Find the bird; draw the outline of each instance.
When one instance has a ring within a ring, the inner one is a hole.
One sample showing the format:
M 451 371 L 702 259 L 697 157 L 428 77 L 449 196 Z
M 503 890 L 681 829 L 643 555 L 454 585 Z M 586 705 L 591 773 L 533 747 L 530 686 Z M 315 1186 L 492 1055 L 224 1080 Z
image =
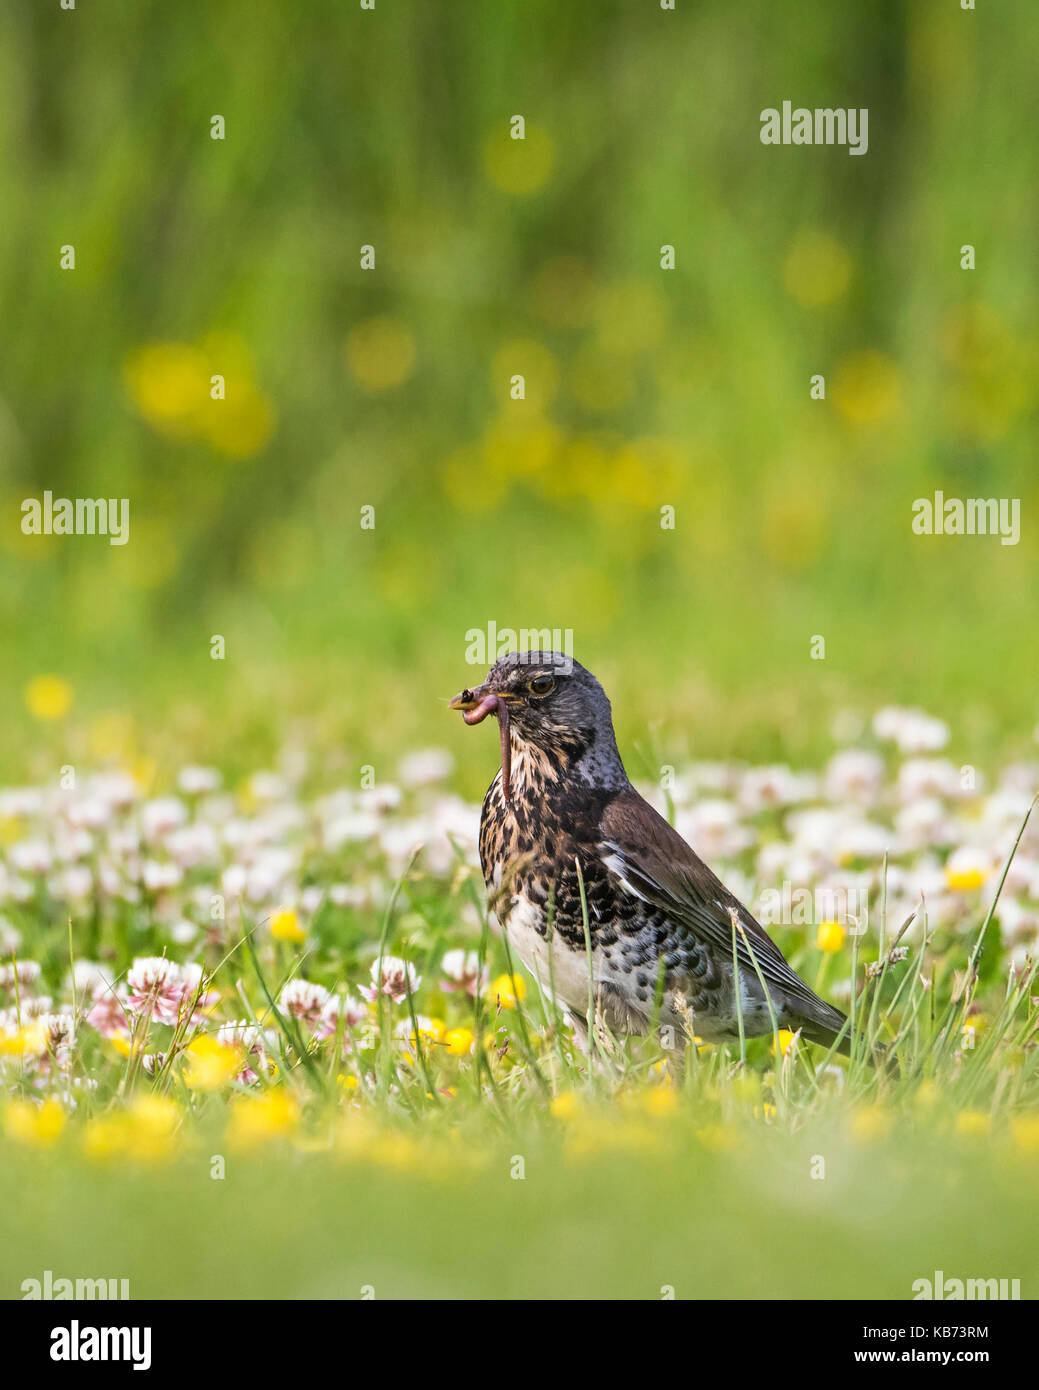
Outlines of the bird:
M 688 1041 L 721 1042 L 766 1035 L 780 1028 L 849 1054 L 847 1016 L 821 998 L 797 975 L 767 932 L 671 825 L 638 792 L 628 778 L 616 741 L 611 704 L 598 680 L 573 658 L 553 650 L 510 652 L 496 660 L 482 685 L 464 689 L 448 703 L 471 726 L 494 714 L 499 724 L 502 763 L 485 796 L 480 822 L 479 851 L 492 922 L 550 998 L 561 1005 L 581 1047 L 589 1051 L 588 1029 L 603 1024 L 616 1037 L 666 1029 L 680 1051 Z

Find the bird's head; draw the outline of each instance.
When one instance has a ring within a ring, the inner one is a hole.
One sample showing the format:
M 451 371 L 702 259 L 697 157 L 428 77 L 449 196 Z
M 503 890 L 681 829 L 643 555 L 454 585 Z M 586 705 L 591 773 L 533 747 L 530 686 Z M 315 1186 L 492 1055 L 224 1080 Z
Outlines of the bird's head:
M 534 745 L 555 760 L 569 765 L 580 762 L 593 751 L 604 759 L 617 758 L 610 701 L 594 676 L 572 658 L 550 650 L 507 654 L 495 663 L 482 686 L 461 691 L 450 703 L 449 708 L 462 711 L 466 724 L 479 723 L 490 714 L 498 716 L 502 737 L 503 783 L 507 791 L 511 740 Z

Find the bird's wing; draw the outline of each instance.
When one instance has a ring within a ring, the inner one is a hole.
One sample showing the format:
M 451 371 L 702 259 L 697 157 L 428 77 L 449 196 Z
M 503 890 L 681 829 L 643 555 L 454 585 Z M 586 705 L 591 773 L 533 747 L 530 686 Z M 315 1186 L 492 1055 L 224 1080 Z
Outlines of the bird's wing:
M 766 983 L 777 988 L 777 1002 L 805 1010 L 806 1017 L 836 1031 L 844 1021 L 844 1015 L 817 997 L 792 969 L 773 940 L 676 831 L 631 786 L 617 795 L 605 808 L 600 826 L 602 858 L 625 890 L 664 911 L 675 926 L 710 944 L 723 957 L 732 958 L 732 912 L 737 916 L 737 956 L 740 969 L 756 979 L 754 960 Z M 742 925 L 753 951 L 753 959 L 738 926 Z

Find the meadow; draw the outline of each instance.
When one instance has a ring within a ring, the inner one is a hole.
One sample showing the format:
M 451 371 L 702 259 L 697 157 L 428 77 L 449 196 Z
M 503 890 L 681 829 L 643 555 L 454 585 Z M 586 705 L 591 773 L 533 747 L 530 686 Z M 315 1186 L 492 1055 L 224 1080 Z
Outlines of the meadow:
M 885 0 L 867 5 L 514 0 L 477 3 L 215 0 L 204 7 L 9 3 L 0 11 L 0 292 L 8 309 L 0 388 L 0 1297 L 36 1277 L 128 1277 L 134 1297 L 911 1297 L 920 1278 L 1020 1278 L 1025 1298 L 1036 1291 L 1038 823 L 1036 507 L 1038 125 L 1027 0 L 967 12 L 947 0 Z M 595 1033 L 592 1057 L 489 925 L 475 852 L 480 800 L 496 764 L 492 737 L 462 728 L 445 701 L 484 675 L 471 638 L 490 627 L 558 629 L 608 692 L 631 778 L 770 928 L 806 981 L 853 1015 L 857 1046 L 846 1059 L 784 1034 L 726 1047 Z M 869 109 L 868 152 L 762 145 L 762 110 Z M 1014 536 L 922 533 L 913 522 L 934 497 L 1014 505 Z M 119 519 L 111 534 L 55 532 L 53 499 Z
M 591 1057 L 578 1050 L 563 1017 L 488 926 L 474 845 L 479 809 L 452 790 L 453 756 L 438 748 L 403 757 L 393 781 L 358 790 L 338 783 L 299 745 L 231 789 L 214 768 L 184 766 L 175 793 L 150 799 L 128 771 L 100 773 L 72 791 L 27 786 L 0 791 L 5 843 L 0 1071 L 3 1078 L 3 1281 L 9 1295 L 47 1268 L 60 1277 L 129 1277 L 134 1297 L 879 1297 L 908 1298 L 917 1278 L 1017 1278 L 1032 1288 L 1039 1128 L 1035 959 L 1039 920 L 1039 832 L 1028 820 L 1036 764 L 1010 764 L 990 783 L 971 777 L 941 752 L 949 729 L 919 711 L 887 709 L 818 771 L 694 762 L 647 792 L 765 918 L 804 977 L 850 1012 L 857 1045 L 846 1060 L 784 1032 L 729 1047 L 667 1038 L 614 1039 L 599 1019 Z M 869 1060 L 879 1042 L 890 1062 Z

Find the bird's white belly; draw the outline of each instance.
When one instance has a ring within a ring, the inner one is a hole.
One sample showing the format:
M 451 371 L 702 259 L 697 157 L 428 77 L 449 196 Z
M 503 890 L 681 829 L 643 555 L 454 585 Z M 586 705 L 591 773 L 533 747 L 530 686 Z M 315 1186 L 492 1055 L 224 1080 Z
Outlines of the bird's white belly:
M 563 1005 L 572 1007 L 584 1014 L 587 1010 L 589 987 L 588 960 L 586 951 L 576 951 L 564 945 L 555 936 L 551 949 L 548 941 L 538 930 L 544 919 L 543 908 L 525 898 L 514 895 L 507 923 L 507 935 L 509 947 L 538 981 L 547 996 Z M 593 975 L 596 971 L 598 952 L 593 952 Z

